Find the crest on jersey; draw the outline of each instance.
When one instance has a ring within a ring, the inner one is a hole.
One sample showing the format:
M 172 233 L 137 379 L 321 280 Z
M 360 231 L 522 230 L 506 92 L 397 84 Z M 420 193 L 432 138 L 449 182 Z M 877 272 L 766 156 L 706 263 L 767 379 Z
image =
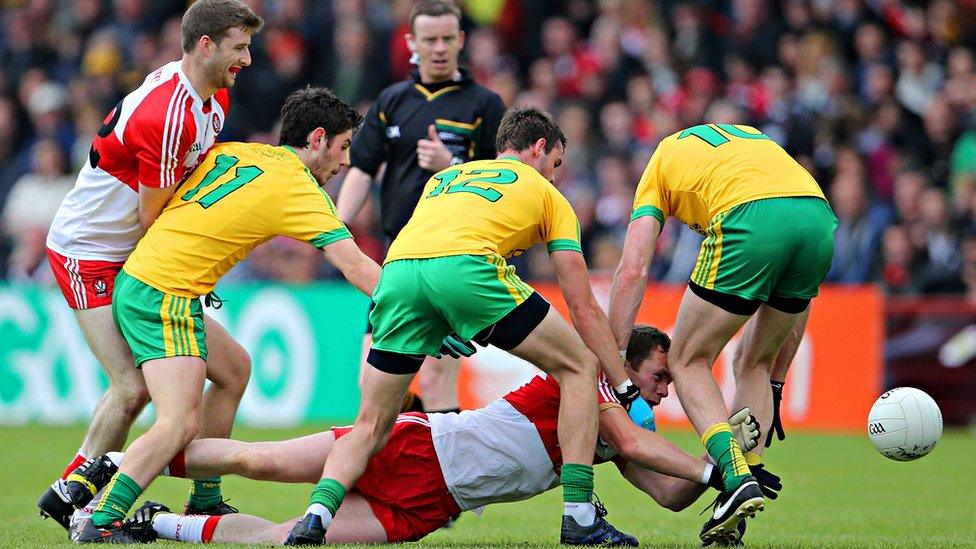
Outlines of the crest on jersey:
M 92 283 L 92 288 L 96 296 L 100 298 L 107 296 L 107 284 L 104 279 L 100 278 L 96 278 Z
M 212 118 L 212 125 L 215 133 L 219 133 L 221 130 L 221 123 L 220 118 L 217 113 L 213 113 Z

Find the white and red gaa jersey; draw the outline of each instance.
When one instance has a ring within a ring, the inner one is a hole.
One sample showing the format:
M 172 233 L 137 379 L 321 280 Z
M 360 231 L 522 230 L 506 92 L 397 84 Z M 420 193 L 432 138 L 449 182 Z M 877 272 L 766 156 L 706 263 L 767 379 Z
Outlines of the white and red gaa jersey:
M 468 510 L 492 503 L 525 500 L 557 486 L 559 482 L 557 471 L 562 462 L 557 433 L 560 390 L 554 378 L 541 374 L 518 389 L 480 409 L 444 414 L 438 413 L 428 414 L 433 442 L 445 481 L 461 510 Z M 601 409 L 620 404 L 609 384 L 601 372 L 598 387 L 598 402 Z M 595 455 L 595 462 L 606 461 Z
M 69 258 L 123 262 L 145 232 L 139 220 L 138 210 L 139 184 L 158 189 L 179 184 L 211 147 L 224 124 L 229 107 L 229 93 L 222 88 L 208 101 L 201 100 L 182 71 L 180 61 L 174 61 L 149 74 L 140 87 L 127 95 L 108 115 L 94 139 L 88 161 L 79 173 L 74 187 L 62 203 L 49 231 L 46 245 L 56 252 Z

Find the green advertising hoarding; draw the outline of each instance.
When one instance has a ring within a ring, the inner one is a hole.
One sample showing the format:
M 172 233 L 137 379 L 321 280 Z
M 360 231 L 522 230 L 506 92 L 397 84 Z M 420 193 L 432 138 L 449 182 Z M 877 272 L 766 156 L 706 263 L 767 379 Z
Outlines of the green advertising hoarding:
M 357 375 L 369 299 L 345 283 L 318 283 L 305 285 L 242 284 L 222 286 L 219 293 L 226 303 L 219 310 L 207 309 L 207 313 L 222 323 L 249 352 L 253 361 L 251 378 L 236 421 L 251 425 L 289 425 L 305 421 L 353 419 L 358 406 Z M 86 422 L 107 383 L 62 296 L 55 290 L 26 287 L 0 286 L 0 424 L 13 424 L 31 422 L 56 423 Z

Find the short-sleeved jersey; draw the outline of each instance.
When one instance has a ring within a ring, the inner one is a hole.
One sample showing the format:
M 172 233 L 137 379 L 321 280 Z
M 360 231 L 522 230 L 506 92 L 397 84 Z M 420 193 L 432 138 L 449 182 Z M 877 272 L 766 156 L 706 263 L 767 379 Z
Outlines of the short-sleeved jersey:
M 373 177 L 385 161 L 386 167 L 381 183 L 380 217 L 383 233 L 392 241 L 410 218 L 424 185 L 433 173 L 419 166 L 416 150 L 418 139 L 428 139 L 429 126 L 434 125 L 440 139 L 454 156 L 466 161 L 495 158 L 495 135 L 505 110 L 504 104 L 498 95 L 473 81 L 466 70 L 460 69 L 460 80 L 430 85 L 422 85 L 418 72 L 414 71 L 410 79 L 389 86 L 380 93 L 364 120 L 363 126 L 354 136 L 350 150 L 350 164 Z
M 632 220 L 644 216 L 655 216 L 663 225 L 666 218 L 673 216 L 701 234 L 705 234 L 705 230 L 714 216 L 743 203 L 765 198 L 800 196 L 824 197 L 822 190 L 810 174 L 776 143 L 754 128 L 740 125 L 714 124 L 695 126 L 669 136 L 660 143 L 641 177 L 636 192 Z
M 292 149 L 261 144 L 241 143 L 222 143 L 214 147 L 201 164 L 181 186 L 132 253 L 124 267 L 128 274 L 161 291 L 179 296 L 196 297 L 211 292 L 220 277 L 248 255 L 253 248 L 275 236 L 286 236 L 321 248 L 352 235 L 339 219 L 334 204 Z
M 558 471 L 562 463 L 557 431 L 560 397 L 560 389 L 554 378 L 541 373 L 521 387 L 480 409 L 457 413 L 428 414 L 434 447 L 448 488 L 463 511 L 492 503 L 524 500 L 557 486 L 559 482 Z M 597 389 L 600 410 L 620 405 L 606 378 L 601 374 Z M 596 464 L 607 460 L 598 454 L 593 457 Z
M 534 169 L 514 158 L 505 157 L 496 159 L 470 162 L 438 172 L 427 183 L 412 217 L 390 247 L 386 260 L 439 257 L 464 254 L 481 255 L 497 254 L 506 257 L 520 254 L 536 243 L 546 243 L 550 252 L 558 250 L 581 251 L 579 222 L 570 204 L 549 181 Z
M 229 96 L 226 89 L 221 89 L 208 101 L 201 100 L 182 71 L 180 61 L 174 61 L 149 74 L 140 87 L 125 96 L 108 115 L 94 138 L 88 161 L 79 173 L 75 186 L 62 203 L 49 231 L 46 245 L 57 253 L 71 258 L 120 262 L 125 260 L 145 231 L 140 222 L 138 212 L 139 184 L 159 189 L 178 184 L 212 146 L 224 125 L 229 106 Z

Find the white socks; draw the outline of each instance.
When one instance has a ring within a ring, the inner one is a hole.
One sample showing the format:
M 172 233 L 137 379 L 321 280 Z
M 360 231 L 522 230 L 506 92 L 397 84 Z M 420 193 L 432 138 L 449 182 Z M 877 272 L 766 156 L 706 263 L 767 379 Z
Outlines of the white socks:
M 318 503 L 312 503 L 307 509 L 305 515 L 312 514 L 318 515 L 321 518 L 323 527 L 327 529 L 330 525 L 333 518 L 331 511 L 323 505 Z
M 107 457 L 118 467 L 122 465 L 124 453 L 122 452 L 112 451 L 114 452 L 108 452 L 104 455 Z
M 582 503 L 578 503 L 564 502 L 564 515 L 572 516 L 579 526 L 590 526 L 595 522 L 596 516 L 596 510 L 594 505 L 590 502 Z
M 710 463 L 706 463 L 703 472 L 700 482 L 702 484 L 708 485 L 714 466 Z
M 215 517 L 200 515 L 180 515 L 169 513 L 159 513 L 153 518 L 152 527 L 160 538 L 193 543 L 201 543 L 205 541 L 203 538 L 204 528 L 208 520 Z

